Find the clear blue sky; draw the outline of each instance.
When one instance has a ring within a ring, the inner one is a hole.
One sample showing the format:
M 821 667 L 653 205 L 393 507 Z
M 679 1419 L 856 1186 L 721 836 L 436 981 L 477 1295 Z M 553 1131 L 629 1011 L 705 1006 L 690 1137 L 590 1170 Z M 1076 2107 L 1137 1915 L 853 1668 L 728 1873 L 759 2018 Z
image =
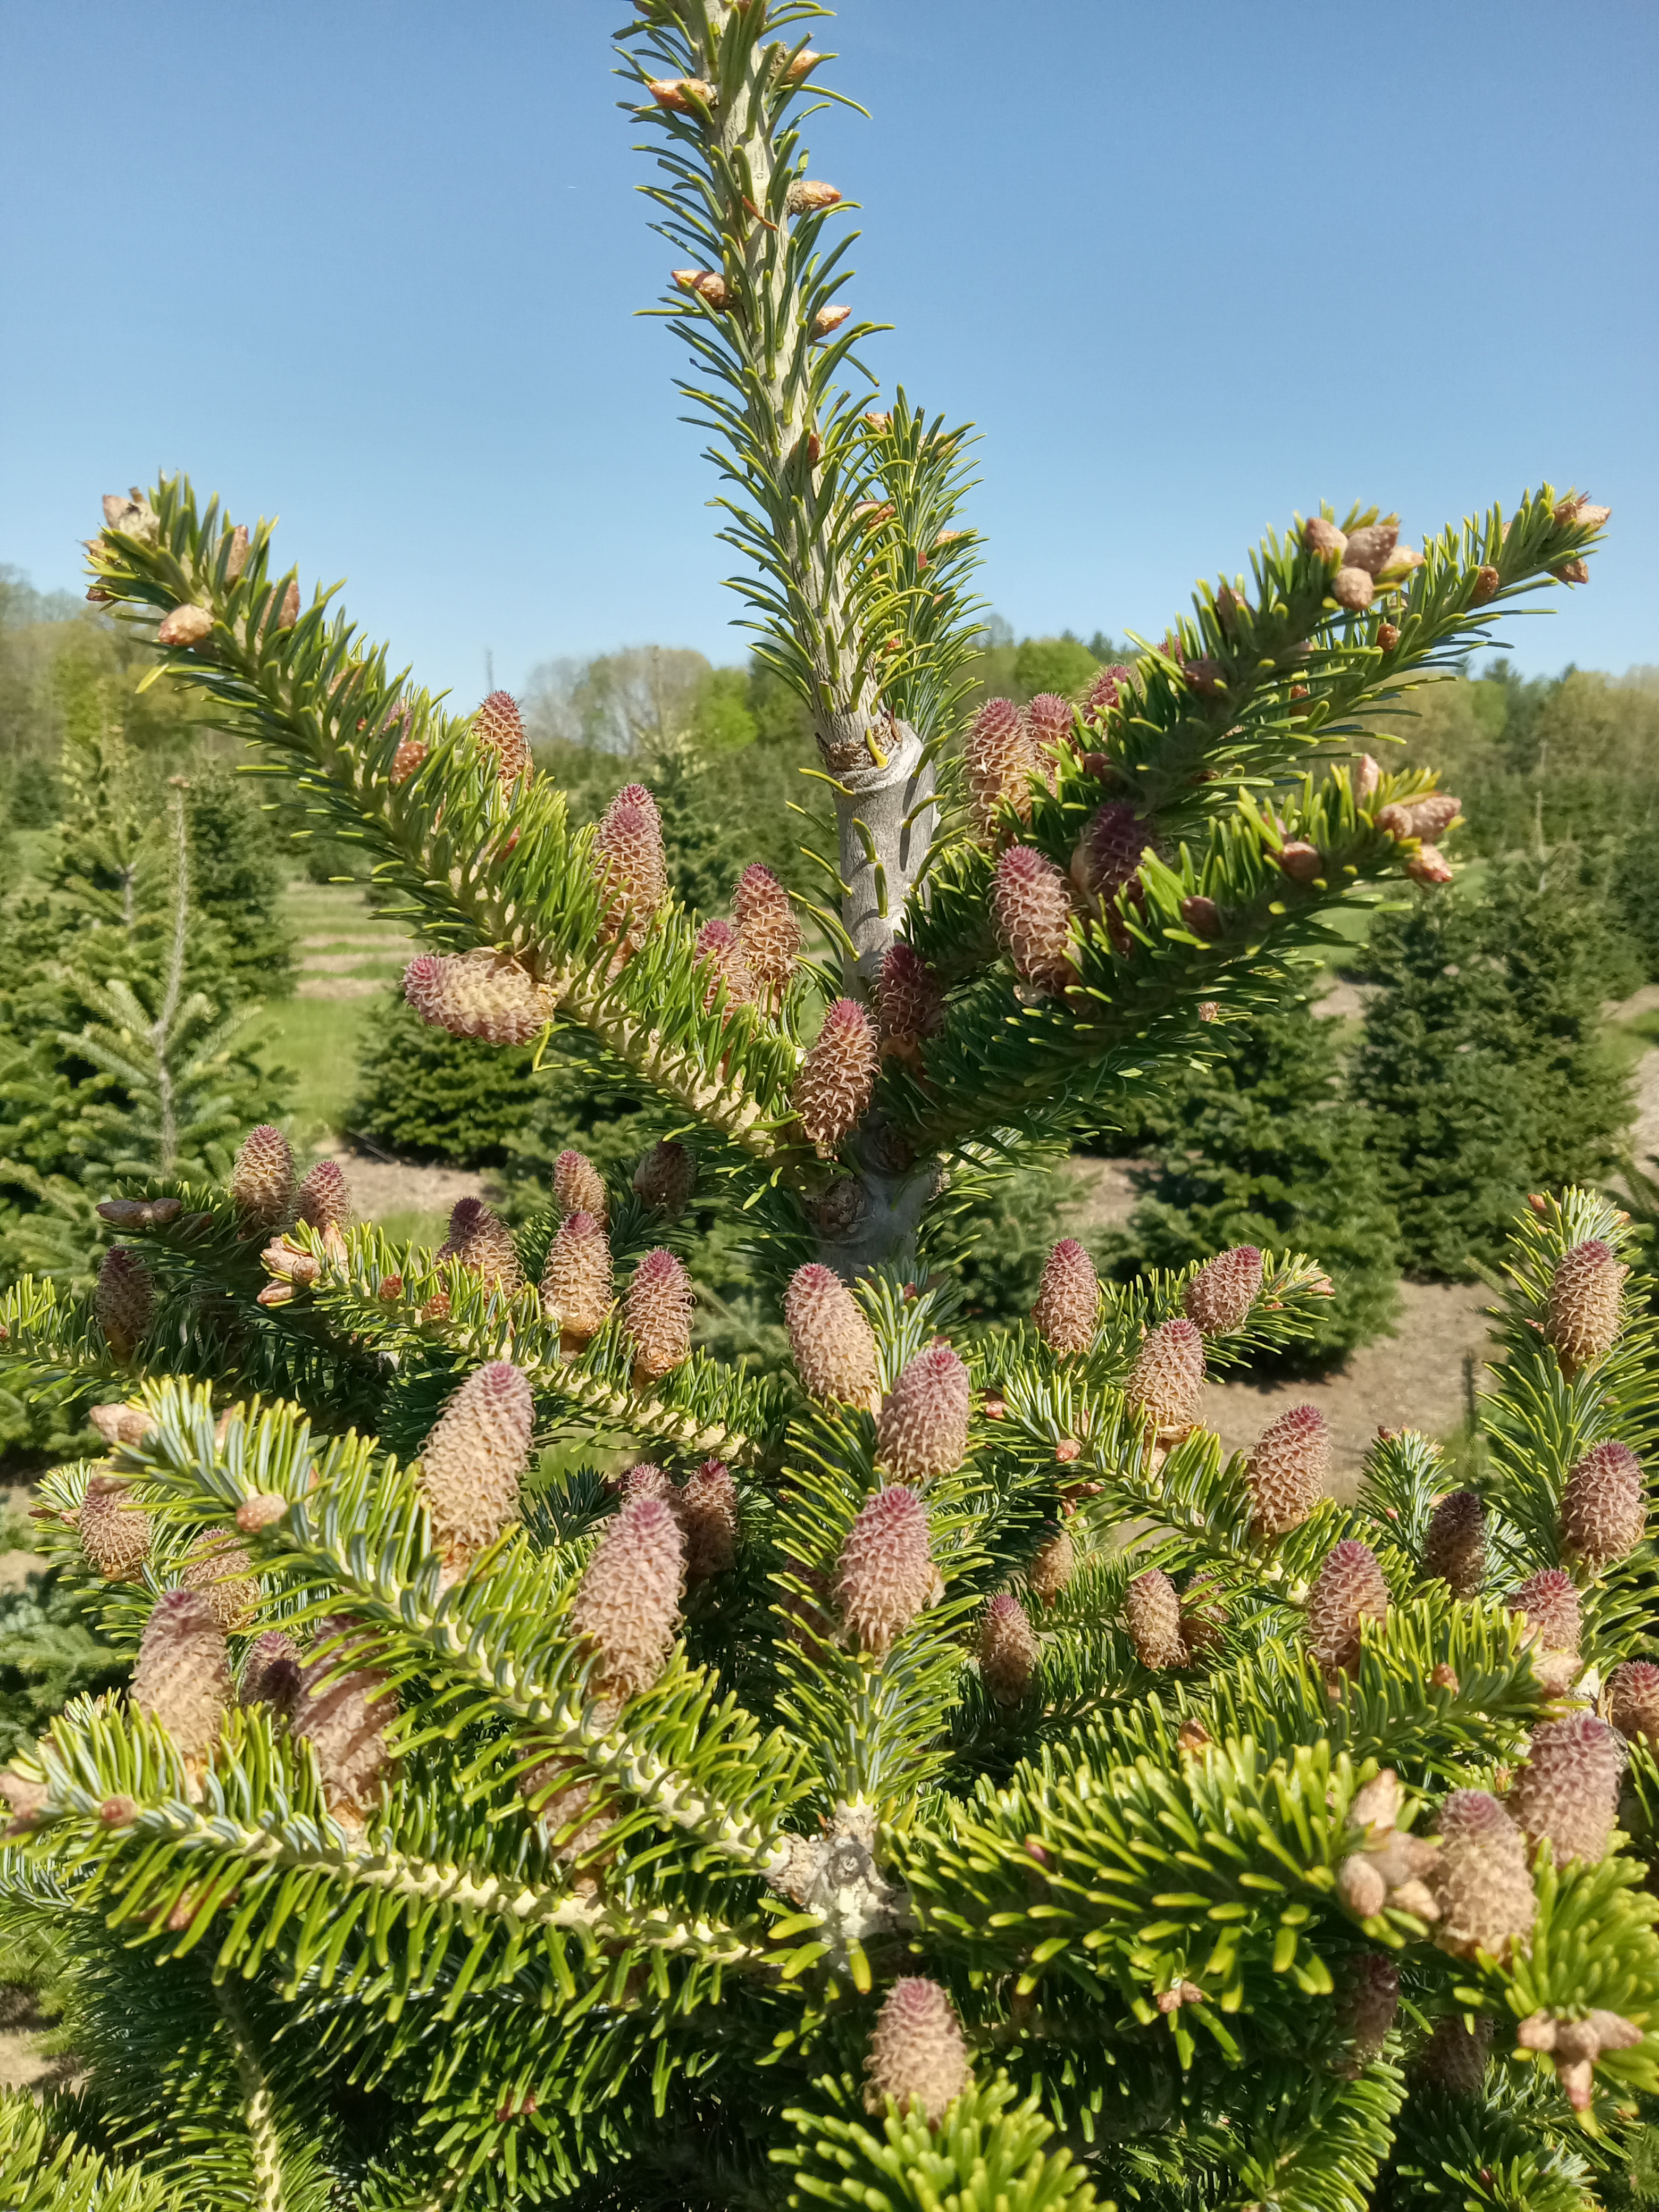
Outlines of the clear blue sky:
M 1261 527 L 1326 498 L 1397 507 L 1411 538 L 1544 476 L 1586 486 L 1616 511 L 1594 585 L 1507 631 L 1525 668 L 1659 662 L 1659 8 L 1640 0 L 1401 0 L 1388 9 L 1262 0 L 849 0 L 817 41 L 842 55 L 830 79 L 871 109 L 813 118 L 814 168 L 863 203 L 856 307 L 899 328 L 871 349 L 878 373 L 985 432 L 974 518 L 988 533 L 988 593 L 1019 631 L 1161 629 L 1200 574 L 1237 568 Z M 487 648 L 509 685 L 539 659 L 653 639 L 739 659 L 704 467 L 669 388 L 676 349 L 660 325 L 637 319 L 672 258 L 651 234 L 607 45 L 625 0 L 0 0 L 0 555 L 48 588 L 73 583 L 101 491 L 182 466 L 241 514 L 275 512 L 305 576 L 349 577 L 348 607 L 430 683 L 479 696 Z

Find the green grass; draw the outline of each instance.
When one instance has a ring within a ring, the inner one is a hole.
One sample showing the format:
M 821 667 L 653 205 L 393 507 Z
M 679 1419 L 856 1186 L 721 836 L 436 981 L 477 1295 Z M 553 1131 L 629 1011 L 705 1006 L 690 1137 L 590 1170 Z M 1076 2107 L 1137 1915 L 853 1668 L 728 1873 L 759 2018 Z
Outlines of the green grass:
M 267 1065 L 281 1063 L 295 1078 L 288 1091 L 296 1145 L 313 1147 L 342 1128 L 358 1076 L 358 1042 L 365 1017 L 374 1000 L 367 999 L 334 1000 L 296 998 L 268 1005 L 252 1035 Z
M 417 1244 L 434 1249 L 443 1242 L 448 1229 L 448 1215 L 447 1212 L 407 1209 L 390 1212 L 378 1218 L 377 1224 L 392 1242 Z

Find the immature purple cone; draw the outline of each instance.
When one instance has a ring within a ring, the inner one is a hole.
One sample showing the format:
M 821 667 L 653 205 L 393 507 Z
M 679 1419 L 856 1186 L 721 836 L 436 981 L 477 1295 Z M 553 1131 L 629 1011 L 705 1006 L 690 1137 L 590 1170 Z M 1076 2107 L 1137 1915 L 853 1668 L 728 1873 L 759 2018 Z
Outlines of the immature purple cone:
M 1205 1378 L 1204 1345 L 1199 1328 L 1189 1320 L 1177 1316 L 1147 1332 L 1123 1388 L 1128 1410 L 1161 1434 L 1189 1429 L 1196 1420 Z
M 936 2124 L 969 2082 L 970 2067 L 965 2043 L 948 1995 L 938 1983 L 919 1977 L 905 1977 L 894 1983 L 878 2014 L 866 2065 L 869 2081 L 866 2100 L 867 2109 L 878 2112 L 890 2096 L 902 2111 L 918 2103 L 929 2121 Z
M 441 1028 L 453 1036 L 478 1039 L 496 1046 L 519 1045 L 535 1041 L 558 1012 L 558 997 L 507 955 L 487 949 L 477 949 L 460 955 L 422 954 L 409 962 L 402 981 L 405 1000 L 427 1025 Z
M 1285 1533 L 1305 1522 L 1324 1493 L 1330 1466 L 1330 1437 L 1324 1418 L 1316 1407 L 1305 1404 L 1291 1408 L 1265 1430 L 1249 1462 L 1246 1478 L 1253 1504 L 1255 1523 L 1258 1532 L 1273 1537 Z
M 735 1482 L 725 1463 L 713 1458 L 702 1463 L 678 1496 L 678 1510 L 684 1536 L 688 1581 L 701 1581 L 727 1571 L 735 1565 L 739 1522 L 739 1501 Z
M 802 945 L 802 931 L 793 915 L 787 893 L 767 869 L 755 863 L 745 869 L 733 892 L 732 917 L 750 974 L 760 986 L 775 997 L 783 992 L 792 977 Z
M 1484 2085 L 1492 2033 L 1491 2020 L 1477 2017 L 1473 2032 L 1464 2026 L 1462 2016 L 1449 2016 L 1440 2021 L 1419 2055 L 1418 2062 L 1423 2078 L 1455 2094 L 1472 2096 L 1480 2094 Z
M 678 1494 L 671 1477 L 664 1468 L 653 1462 L 641 1462 L 625 1470 L 617 1480 L 617 1486 L 623 1499 L 626 1501 L 637 1498 L 649 1497 L 673 1504 Z
M 1644 1739 L 1651 1745 L 1659 1746 L 1659 1666 L 1646 1661 L 1629 1661 L 1618 1665 L 1608 1679 L 1606 1695 L 1606 1718 L 1626 1740 Z
M 1007 949 L 1017 975 L 1033 988 L 1047 994 L 1062 990 L 1075 981 L 1071 933 L 1073 909 L 1066 879 L 1050 860 L 1033 848 L 1012 844 L 998 859 L 991 888 L 991 910 L 1000 939 Z
M 1593 1448 L 1571 1471 L 1565 1485 L 1561 1507 L 1560 1534 L 1564 1554 L 1597 1570 L 1627 1556 L 1641 1542 L 1646 1528 L 1647 1507 L 1643 1471 L 1635 1454 L 1621 1443 L 1609 1441 Z
M 1115 664 L 1101 669 L 1092 680 L 1086 694 L 1082 711 L 1085 721 L 1094 725 L 1100 725 L 1121 702 L 1126 688 L 1133 679 L 1133 670 L 1126 665 Z
M 149 1553 L 152 1534 L 150 1518 L 143 1508 L 131 1503 L 129 1485 L 113 1477 L 94 1475 L 89 1480 L 84 1502 L 75 1521 L 82 1547 L 90 1565 L 109 1582 L 136 1581 Z
M 958 1468 L 966 1455 L 971 1389 L 966 1368 L 950 1346 L 939 1343 L 916 1355 L 907 1364 L 884 1400 L 878 1421 L 876 1448 L 878 1462 L 901 1481 L 920 1485 Z
M 550 1247 L 538 1289 L 544 1313 L 559 1322 L 562 1348 L 580 1351 L 603 1327 L 614 1302 L 611 1255 L 602 1221 L 588 1212 L 576 1211 L 565 1217 Z
M 975 835 L 983 843 L 996 835 L 1000 807 L 1012 805 L 1022 821 L 1029 821 L 1031 805 L 1030 779 L 1037 766 L 1031 735 L 1015 703 L 1006 699 L 993 699 L 982 706 L 963 740 L 963 755 L 971 817 Z
M 495 1541 L 520 1517 L 521 1478 L 527 1462 L 534 1424 L 532 1393 L 528 1379 L 516 1366 L 495 1360 L 472 1371 L 449 1400 L 420 1449 L 419 1487 L 430 1516 L 434 1542 L 447 1565 L 461 1566 Z
M 703 925 L 696 935 L 694 949 L 697 959 L 708 970 L 702 994 L 703 1010 L 708 1012 L 723 998 L 726 1009 L 755 1004 L 758 990 L 736 930 L 730 922 L 716 919 Z
M 1443 1581 L 1455 1597 L 1468 1600 L 1479 1596 L 1486 1577 L 1486 1517 L 1483 1503 L 1475 1492 L 1462 1489 L 1442 1499 L 1431 1515 L 1425 1536 L 1422 1563 L 1424 1577 Z
M 1355 1673 L 1360 1659 L 1362 1624 L 1384 1620 L 1390 1601 L 1389 1589 L 1373 1551 L 1360 1540 L 1347 1539 L 1338 1542 L 1323 1560 L 1309 1595 L 1305 1620 L 1306 1638 L 1312 1656 L 1328 1672 Z
M 677 1218 L 686 1208 L 696 1188 L 697 1164 L 685 1146 L 672 1139 L 655 1143 L 641 1158 L 632 1176 L 632 1188 L 642 1203 L 659 1211 L 671 1219 Z
M 601 930 L 608 938 L 623 934 L 622 951 L 632 951 L 667 896 L 666 864 L 659 814 L 651 793 L 640 785 L 629 785 L 616 795 L 601 820 L 596 839 L 594 860 L 597 875 L 607 903 Z
M 884 956 L 877 991 L 880 1036 L 884 1045 L 912 1058 L 918 1045 L 938 1033 L 944 1022 L 944 999 L 939 979 L 926 960 L 904 942 L 896 939 Z
M 553 1192 L 556 1205 L 564 1216 L 580 1212 L 590 1215 L 603 1224 L 608 1218 L 608 1195 L 603 1177 L 588 1158 L 578 1150 L 569 1147 L 559 1154 L 553 1170 Z
M 1094 1338 L 1099 1309 L 1100 1285 L 1088 1253 L 1078 1241 L 1067 1238 L 1054 1244 L 1045 1262 L 1031 1318 L 1048 1346 L 1065 1358 L 1086 1351 Z
M 1144 851 L 1155 839 L 1152 823 L 1128 802 L 1111 801 L 1097 809 L 1086 823 L 1072 856 L 1069 873 L 1080 897 L 1103 904 L 1127 885 L 1137 882 Z
M 510 1230 L 482 1199 L 465 1196 L 456 1202 L 452 1211 L 447 1236 L 434 1255 L 434 1265 L 453 1260 L 478 1275 L 486 1288 L 512 1293 L 522 1287 L 522 1272 Z
M 1563 1372 L 1570 1381 L 1584 1367 L 1601 1358 L 1613 1346 L 1620 1331 L 1620 1290 L 1626 1271 L 1606 1243 L 1591 1238 L 1569 1249 L 1556 1266 L 1548 1295 L 1545 1332 L 1547 1340 L 1556 1348 Z
M 301 1664 L 298 1650 L 289 1636 L 280 1631 L 268 1631 L 253 1638 L 245 1655 L 238 1682 L 238 1702 L 245 1707 L 258 1704 L 268 1705 L 284 1717 L 291 1717 L 301 1687 Z
M 1504 1961 L 1516 1943 L 1530 1936 L 1537 1912 L 1526 1839 L 1504 1808 L 1488 1793 L 1462 1790 L 1448 1796 L 1432 1829 L 1441 1838 L 1441 1849 L 1427 1879 L 1440 1916 L 1433 1930 L 1437 1945 L 1455 1956 L 1472 1960 L 1478 1949 Z
M 1052 1604 L 1070 1581 L 1075 1568 L 1075 1550 L 1070 1534 L 1062 1528 L 1048 1536 L 1034 1555 L 1026 1571 L 1027 1583 L 1033 1595 L 1044 1604 Z
M 350 1226 L 355 1212 L 347 1179 L 337 1163 L 326 1158 L 315 1164 L 301 1183 L 295 1197 L 295 1221 L 309 1224 L 321 1233 L 343 1232 Z
M 1349 2041 L 1351 2048 L 1336 2069 L 1351 2079 L 1357 2078 L 1382 2050 L 1396 2014 L 1400 1991 L 1400 1974 L 1396 1963 L 1384 1954 L 1366 1953 L 1351 1960 L 1338 2005 L 1338 2017 Z
M 1619 1790 L 1626 1753 L 1620 1736 L 1604 1723 L 1582 1711 L 1541 1723 L 1532 1732 L 1527 1764 L 1522 1768 L 1511 1797 L 1516 1820 L 1534 1842 L 1549 1840 L 1558 1868 L 1574 1857 L 1595 1864 L 1606 1857 L 1616 1818 Z
M 662 1247 L 647 1253 L 636 1269 L 623 1303 L 623 1331 L 635 1347 L 634 1375 L 636 1386 L 648 1384 L 671 1371 L 690 1357 L 694 1293 L 689 1273 L 675 1255 Z
M 259 1594 L 252 1557 L 246 1547 L 222 1531 L 208 1531 L 193 1543 L 179 1570 L 179 1579 L 183 1587 L 197 1592 L 204 1599 L 216 1626 L 226 1634 L 240 1632 L 252 1618 Z
M 295 1186 L 295 1162 L 287 1138 L 271 1125 L 259 1125 L 251 1131 L 236 1152 L 228 1188 L 245 1235 L 283 1227 L 291 1217 Z
M 1227 1249 L 1201 1267 L 1184 1288 L 1182 1301 L 1185 1314 L 1206 1336 L 1228 1334 L 1243 1326 L 1260 1293 L 1263 1273 L 1262 1254 L 1258 1248 L 1248 1245 Z
M 1152 1568 L 1134 1577 L 1128 1585 L 1124 1605 L 1123 1622 L 1141 1665 L 1157 1672 L 1188 1664 L 1188 1651 L 1183 1638 L 1180 1598 L 1170 1578 L 1160 1570 Z
M 600 1693 L 622 1700 L 656 1681 L 672 1649 L 685 1577 L 685 1540 L 676 1515 L 665 1500 L 640 1495 L 626 1501 L 605 1528 L 584 1571 L 570 1618 L 573 1635 L 597 1656 L 594 1686 Z
M 1521 1613 L 1526 1631 L 1523 1641 L 1532 1651 L 1534 1669 L 1546 1688 L 1556 1695 L 1567 1689 L 1579 1671 L 1578 1654 L 1581 1620 L 1578 1595 L 1569 1575 L 1559 1569 L 1540 1570 L 1513 1591 L 1505 1602 L 1509 1610 Z
M 132 1248 L 116 1246 L 107 1250 L 102 1258 L 93 1300 L 95 1316 L 112 1353 L 120 1362 L 131 1362 L 155 1315 L 155 1296 L 153 1279 L 141 1255 Z
M 796 1270 L 784 1295 L 783 1308 L 794 1363 L 805 1387 L 816 1398 L 867 1406 L 878 1387 L 876 1341 L 870 1324 L 848 1285 L 828 1267 L 811 1262 Z
M 131 1705 L 165 1728 L 181 1756 L 191 1763 L 204 1761 L 216 1742 L 231 1688 L 226 1641 L 204 1595 L 195 1591 L 173 1589 L 159 1597 L 143 1632 L 130 1690 Z
M 1060 746 L 1070 740 L 1073 733 L 1075 713 L 1072 702 L 1060 694 L 1042 693 L 1034 696 L 1025 706 L 1024 719 L 1036 770 L 1052 789 L 1055 780 L 1056 759 Z
M 844 998 L 834 1001 L 827 1010 L 818 1036 L 805 1055 L 792 1090 L 792 1100 L 807 1137 L 821 1149 L 831 1148 L 854 1128 L 870 1103 L 878 1065 L 878 1043 L 866 1012 L 856 1001 Z
M 311 1655 L 302 1668 L 291 1727 L 292 1738 L 312 1743 L 328 1810 L 345 1826 L 359 1826 L 378 1802 L 381 1783 L 392 1761 L 384 1731 L 398 1715 L 398 1698 L 380 1668 L 350 1663 L 357 1644 L 349 1633 L 355 1625 L 347 1616 L 331 1616 L 318 1622 Z
M 847 1534 L 840 1555 L 834 1595 L 847 1627 L 862 1650 L 883 1655 L 928 1602 L 933 1592 L 935 1575 L 926 1507 L 916 1492 L 900 1485 L 879 1490 L 866 1501 Z
M 500 781 L 508 786 L 530 772 L 532 757 L 518 704 L 511 694 L 500 690 L 490 692 L 478 708 L 473 720 L 473 735 L 496 756 Z
M 1038 1655 L 1036 1638 L 1023 1607 L 1012 1594 L 1003 1593 L 992 1597 L 981 1619 L 979 1645 L 979 1661 L 981 1680 L 988 1694 L 999 1704 L 1010 1706 L 1019 1704 L 1027 1693 L 1035 1673 Z

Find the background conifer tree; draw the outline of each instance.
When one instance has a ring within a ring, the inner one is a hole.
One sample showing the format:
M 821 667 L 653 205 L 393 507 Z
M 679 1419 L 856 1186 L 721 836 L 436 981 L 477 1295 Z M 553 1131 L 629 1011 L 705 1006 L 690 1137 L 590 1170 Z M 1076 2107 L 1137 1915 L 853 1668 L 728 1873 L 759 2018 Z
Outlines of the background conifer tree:
M 404 994 L 448 1035 L 583 1053 L 672 1125 L 624 1182 L 568 1147 L 519 1230 L 467 1200 L 436 1252 L 359 1225 L 331 1162 L 302 1177 L 277 1130 L 252 1130 L 223 1184 L 152 1175 L 102 1203 L 120 1236 L 89 1298 L 29 1279 L 0 1304 L 3 1357 L 23 1388 L 87 1403 L 106 1449 L 44 1482 L 45 1538 L 134 1668 L 128 1695 L 77 1698 L 0 1776 L 11 1814 L 0 1898 L 13 1924 L 49 1931 L 84 2087 L 68 2102 L 0 2102 L 0 2200 L 140 2206 L 874 2205 L 1074 2212 L 1109 2203 L 1348 2212 L 1487 2186 L 1583 2200 L 1630 2157 L 1659 2078 L 1659 1909 L 1649 1890 L 1658 1673 L 1648 1663 L 1654 1345 L 1623 1289 L 1628 1226 L 1595 1195 L 1540 1196 L 1517 1224 L 1479 1495 L 1452 1492 L 1435 1446 L 1406 1429 L 1379 1438 L 1354 1507 L 1324 1495 L 1329 1438 L 1302 1407 L 1231 1459 L 1196 1421 L 1206 1374 L 1285 1348 L 1322 1309 L 1322 1272 L 1304 1253 L 1251 1250 L 1109 1288 L 1072 1243 L 1048 1255 L 1027 1328 L 977 1341 L 955 1288 L 958 1194 L 1115 1114 L 1223 1015 L 1260 1012 L 1354 898 L 1451 874 L 1437 843 L 1459 807 L 1429 776 L 1334 753 L 1332 735 L 1477 640 L 1514 593 L 1586 577 L 1606 511 L 1548 487 L 1410 550 L 1374 508 L 1299 517 L 1086 696 L 967 703 L 977 630 L 963 431 L 861 383 L 835 188 L 811 175 L 795 118 L 826 69 L 804 0 L 656 0 L 622 37 L 674 262 L 665 302 L 717 459 L 759 653 L 810 715 L 812 902 L 748 866 L 710 920 L 673 896 L 658 801 L 633 780 L 581 825 L 502 694 L 451 717 L 277 563 L 269 528 L 237 526 L 178 479 L 106 501 L 92 589 L 372 862 L 380 901 L 425 933 Z M 790 1361 L 771 1376 L 697 1346 L 686 1225 L 703 1205 L 747 1238 Z

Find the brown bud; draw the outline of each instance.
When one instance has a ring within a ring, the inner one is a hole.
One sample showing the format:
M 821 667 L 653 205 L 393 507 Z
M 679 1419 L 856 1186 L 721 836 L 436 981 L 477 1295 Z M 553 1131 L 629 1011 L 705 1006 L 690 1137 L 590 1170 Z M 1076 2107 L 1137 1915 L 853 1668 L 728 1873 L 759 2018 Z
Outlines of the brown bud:
M 1570 559 L 1556 565 L 1550 572 L 1556 580 L 1570 585 L 1585 585 L 1591 580 L 1589 562 L 1581 556 Z
M 1406 862 L 1405 873 L 1409 878 L 1426 887 L 1443 885 L 1453 880 L 1453 871 L 1437 847 L 1425 843 Z
M 1487 603 L 1496 596 L 1501 586 L 1501 574 L 1496 567 L 1483 564 L 1477 569 L 1470 604 L 1477 605 Z
M 1333 522 L 1323 517 L 1312 517 L 1303 525 L 1302 539 L 1305 548 L 1328 562 L 1339 561 L 1345 551 L 1347 541 L 1344 534 Z
M 278 1523 L 288 1513 L 289 1500 L 279 1492 L 260 1492 L 244 1499 L 237 1508 L 234 1517 L 237 1528 L 243 1534 L 257 1534 Z
M 1347 537 L 1343 556 L 1343 567 L 1362 569 L 1375 577 L 1382 574 L 1396 550 L 1398 537 L 1398 517 L 1393 517 L 1358 529 Z
M 156 633 L 156 642 L 161 646 L 187 648 L 198 645 L 212 632 L 214 618 L 210 609 L 193 605 L 185 605 L 175 608 L 161 622 Z
M 155 1430 L 155 1417 L 143 1407 L 127 1404 L 109 1404 L 90 1407 L 86 1417 L 107 1444 L 141 1443 Z
M 1356 1673 L 1359 1665 L 1363 1624 L 1384 1620 L 1391 1599 L 1375 1553 L 1364 1543 L 1351 1539 L 1337 1542 L 1323 1561 L 1309 1595 L 1305 1620 L 1307 1640 L 1312 1656 L 1328 1672 Z
M 1377 626 L 1376 642 L 1379 650 L 1385 653 L 1391 653 L 1398 646 L 1401 637 L 1400 627 L 1391 622 L 1385 621 Z
M 1357 567 L 1345 566 L 1338 569 L 1330 584 L 1330 593 L 1342 608 L 1352 612 L 1362 611 L 1371 605 L 1376 589 L 1374 579 L 1367 570 Z
M 646 88 L 653 101 L 661 108 L 674 112 L 691 113 L 712 108 L 715 103 L 714 88 L 705 80 L 689 77 L 663 79 L 646 79 Z
M 823 307 L 816 312 L 811 320 L 811 333 L 815 339 L 822 339 L 831 336 L 851 315 L 852 310 L 848 305 L 838 304 Z
M 1182 899 L 1180 909 L 1182 921 L 1193 934 L 1209 943 L 1222 935 L 1224 926 L 1219 908 L 1214 900 L 1204 895 L 1191 895 Z
M 1431 842 L 1445 832 L 1458 817 L 1462 810 L 1462 801 L 1452 794 L 1432 791 L 1412 799 L 1390 803 L 1378 810 L 1375 817 L 1377 827 L 1397 839 L 1419 839 Z
M 838 204 L 843 197 L 838 189 L 824 181 L 799 179 L 789 186 L 787 196 L 787 204 L 789 214 L 796 216 L 819 213 Z

